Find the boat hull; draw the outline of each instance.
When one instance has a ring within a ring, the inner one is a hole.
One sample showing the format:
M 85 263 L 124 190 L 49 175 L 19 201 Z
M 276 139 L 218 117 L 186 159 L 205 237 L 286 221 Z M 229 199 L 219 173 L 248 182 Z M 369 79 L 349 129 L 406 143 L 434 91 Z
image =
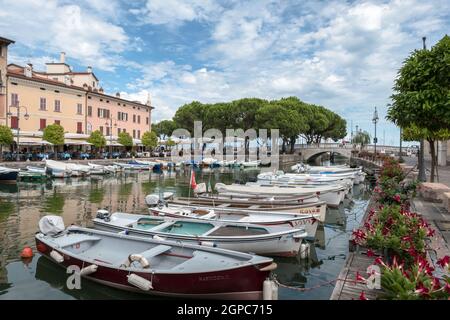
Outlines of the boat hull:
M 17 181 L 18 173 L 20 172 L 16 171 L 8 171 L 6 172 L 0 172 L 0 182 L 9 183 L 13 183 Z
M 147 230 L 130 229 L 102 222 L 97 219 L 94 219 L 95 228 L 103 231 L 114 232 L 120 232 L 126 229 L 129 234 L 135 236 L 151 237 L 158 236 L 170 241 L 181 241 L 184 243 L 206 245 L 219 248 L 261 255 L 288 257 L 294 257 L 298 255 L 301 243 L 301 238 L 294 238 L 292 234 L 277 235 L 255 238 L 257 239 L 239 239 L 231 237 L 227 238 L 223 237 L 191 236 L 154 232 Z
M 187 298 L 228 299 L 261 299 L 264 280 L 269 276 L 270 271 L 259 270 L 271 264 L 266 262 L 265 264 L 256 266 L 245 266 L 232 269 L 210 272 L 177 274 L 173 273 L 156 273 L 132 272 L 151 282 L 153 289 L 147 291 L 143 291 L 131 285 L 127 281 L 127 277 L 130 273 L 129 271 L 101 265 L 98 265 L 97 271 L 84 278 L 112 287 L 123 290 L 154 295 Z M 72 256 L 65 254 L 58 250 L 53 248 L 36 238 L 36 245 L 41 254 L 56 263 L 50 256 L 50 253 L 53 249 L 63 256 L 65 260 L 58 264 L 65 268 L 75 265 L 81 269 L 91 264 Z

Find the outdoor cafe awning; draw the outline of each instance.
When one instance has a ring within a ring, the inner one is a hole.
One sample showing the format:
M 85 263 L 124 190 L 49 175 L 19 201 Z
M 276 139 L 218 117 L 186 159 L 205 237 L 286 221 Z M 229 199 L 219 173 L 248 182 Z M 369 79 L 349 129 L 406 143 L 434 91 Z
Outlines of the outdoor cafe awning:
M 45 140 L 42 140 L 42 138 L 32 137 L 19 137 L 19 145 L 30 146 L 50 145 L 54 145 L 53 144 Z M 16 138 L 15 141 L 17 141 Z
M 117 147 L 124 146 L 116 141 L 112 141 L 112 142 L 108 140 L 106 142 L 106 146 L 119 146 Z
M 77 140 L 69 139 L 65 139 L 64 144 L 67 145 L 90 145 L 92 144 L 88 142 L 83 140 Z

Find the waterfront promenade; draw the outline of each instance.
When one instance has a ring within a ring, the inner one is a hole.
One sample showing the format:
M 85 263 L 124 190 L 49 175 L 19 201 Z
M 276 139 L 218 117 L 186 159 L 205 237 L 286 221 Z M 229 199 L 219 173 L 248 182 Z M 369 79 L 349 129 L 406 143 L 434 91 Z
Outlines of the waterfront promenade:
M 438 271 L 437 259 L 446 256 L 450 256 L 450 214 L 449 210 L 442 201 L 436 201 L 423 197 L 422 191 L 419 191 L 417 197 L 412 200 L 411 206 L 413 211 L 421 215 L 430 225 L 433 230 L 435 230 L 435 235 L 428 240 L 427 247 L 427 259 L 434 268 Z M 374 258 L 369 258 L 366 251 L 354 246 L 350 244 L 347 259 L 341 271 L 330 299 L 333 300 L 359 300 L 363 291 L 366 299 L 376 299 L 383 290 L 377 289 L 369 289 L 366 284 L 356 282 L 357 274 L 365 274 L 368 267 L 373 264 Z M 443 184 L 450 188 L 450 166 L 438 167 L 439 178 L 438 182 Z M 417 157 L 404 157 L 406 166 L 417 166 Z M 361 221 L 360 226 L 365 225 L 367 213 L 374 205 L 372 200 L 367 207 L 366 214 Z M 430 169 L 430 163 L 426 161 L 426 167 Z M 430 179 L 428 173 L 426 178 Z

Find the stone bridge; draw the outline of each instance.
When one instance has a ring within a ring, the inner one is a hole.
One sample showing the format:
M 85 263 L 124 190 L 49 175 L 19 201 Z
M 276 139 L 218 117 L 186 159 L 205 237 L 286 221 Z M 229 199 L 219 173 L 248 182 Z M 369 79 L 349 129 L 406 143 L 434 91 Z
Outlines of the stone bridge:
M 353 146 L 354 145 L 349 144 L 343 145 L 339 143 L 322 143 L 319 145 L 314 144 L 308 145 L 304 144 L 296 145 L 295 148 L 295 153 L 301 155 L 301 160 L 305 162 L 309 160 L 313 157 L 315 157 L 325 153 L 334 154 L 338 154 L 348 158 L 352 157 L 351 156 L 351 151 L 354 150 Z M 377 153 L 399 153 L 399 147 L 393 146 L 389 146 L 377 145 Z M 374 145 L 369 145 L 364 148 L 365 151 L 374 151 Z M 355 149 L 356 150 L 360 149 Z

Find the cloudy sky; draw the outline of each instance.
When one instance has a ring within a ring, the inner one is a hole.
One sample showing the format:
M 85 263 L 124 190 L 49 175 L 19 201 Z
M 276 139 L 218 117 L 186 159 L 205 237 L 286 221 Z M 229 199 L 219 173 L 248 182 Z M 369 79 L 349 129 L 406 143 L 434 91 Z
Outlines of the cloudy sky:
M 0 0 L 0 35 L 17 41 L 10 48 L 10 62 L 21 63 L 32 62 L 36 68 L 43 69 L 45 62 L 58 60 L 59 52 L 66 51 L 68 63 L 76 70 L 83 70 L 90 64 L 108 93 L 120 92 L 132 99 L 145 101 L 149 91 L 155 108 L 153 121 L 171 118 L 179 106 L 194 99 L 203 102 L 227 101 L 244 97 L 257 97 L 271 99 L 294 95 L 307 102 L 323 105 L 342 115 L 351 124 L 373 132 L 372 116 L 374 105 L 379 108 L 380 118 L 378 139 L 382 143 L 384 130 L 386 143 L 398 143 L 398 130 L 384 120 L 394 78 L 404 58 L 413 50 L 422 46 L 422 36 L 427 36 L 427 46 L 433 45 L 450 30 L 450 2 L 446 0 L 334 1 L 305 0 L 299 1 L 144 0 L 128 2 L 115 0 Z

